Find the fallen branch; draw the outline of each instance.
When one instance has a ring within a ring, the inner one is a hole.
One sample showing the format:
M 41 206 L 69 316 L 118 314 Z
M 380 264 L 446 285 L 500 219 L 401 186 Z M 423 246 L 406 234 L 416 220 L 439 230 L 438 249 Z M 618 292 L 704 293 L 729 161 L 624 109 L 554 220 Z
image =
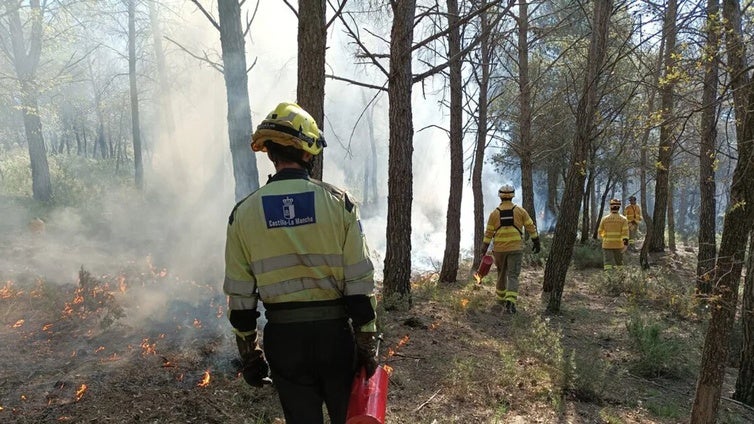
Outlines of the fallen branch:
M 723 396 L 721 396 L 721 399 L 728 401 L 744 408 L 750 411 L 754 412 L 754 407 L 752 407 L 746 404 L 741 402 L 734 399 Z
M 414 413 L 417 412 L 432 401 L 439 393 L 442 389 L 442 387 L 439 389 L 428 399 L 413 410 Z

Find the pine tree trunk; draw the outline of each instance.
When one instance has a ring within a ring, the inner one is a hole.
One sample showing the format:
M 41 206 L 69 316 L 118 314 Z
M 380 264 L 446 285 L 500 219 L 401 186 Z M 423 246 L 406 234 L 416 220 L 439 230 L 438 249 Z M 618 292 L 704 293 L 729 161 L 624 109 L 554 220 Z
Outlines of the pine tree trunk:
M 532 138 L 531 129 L 532 114 L 531 107 L 531 89 L 529 77 L 529 48 L 528 35 L 529 29 L 528 2 L 523 0 L 519 2 L 518 25 L 518 73 L 520 118 L 519 116 L 520 137 L 518 151 L 520 161 L 522 197 L 523 207 L 529 214 L 536 226 L 537 220 L 534 199 Z
M 676 39 L 677 33 L 676 24 L 677 0 L 668 0 L 665 12 L 665 19 L 663 29 L 663 37 L 665 41 L 663 81 L 660 85 L 661 104 L 660 109 L 662 120 L 660 127 L 660 139 L 656 170 L 652 238 L 649 252 L 662 252 L 665 248 L 666 214 L 668 206 L 669 176 L 672 156 L 675 144 L 675 126 L 673 117 L 674 103 L 674 94 L 675 78 L 670 76 L 675 70 Z
M 311 0 L 307 1 L 299 1 L 298 20 L 298 52 L 297 103 L 312 116 L 319 127 L 320 131 L 324 131 L 325 64 L 327 32 L 325 27 L 326 23 L 326 2 L 322 0 Z M 314 166 L 312 172 L 312 177 L 321 180 L 323 176 L 323 161 L 325 150 L 314 158 Z
M 480 50 L 481 60 L 477 77 L 479 87 L 478 102 L 479 106 L 476 139 L 472 172 L 472 187 L 474 206 L 474 256 L 472 269 L 477 269 L 481 262 L 481 258 L 484 253 L 480 249 L 483 243 L 485 220 L 484 200 L 482 178 L 487 137 L 488 113 L 488 96 L 490 72 L 491 50 L 490 46 L 489 15 L 484 11 L 480 16 L 482 33 L 486 34 L 480 41 Z M 482 1 L 481 7 L 486 7 L 486 1 Z
M 218 11 L 220 27 L 220 34 L 228 110 L 227 117 L 230 148 L 232 159 L 235 184 L 235 200 L 240 201 L 259 187 L 258 172 L 255 155 L 250 148 L 252 130 L 251 115 L 249 103 L 247 68 L 245 54 L 243 30 L 241 24 L 241 12 L 238 0 L 218 0 Z
M 741 354 L 741 362 L 735 387 L 733 398 L 750 406 L 754 407 L 754 231 L 751 231 L 749 243 L 749 249 L 744 291 L 742 301 L 741 316 L 743 340 L 743 344 Z
M 463 114 L 462 59 L 459 55 L 461 50 L 461 42 L 460 27 L 455 23 L 459 20 L 457 0 L 447 0 L 448 20 L 448 25 L 451 30 L 448 35 L 448 47 L 449 57 L 456 58 L 449 64 L 450 114 L 450 129 L 449 133 L 450 153 L 450 186 L 446 219 L 446 240 L 442 266 L 439 277 L 440 282 L 455 282 L 458 276 L 461 228 L 461 213 L 463 186 Z
M 754 220 L 754 208 L 749 206 L 754 202 L 754 188 L 751 183 L 754 179 L 754 114 L 748 113 L 750 105 L 754 105 L 754 90 L 748 74 L 745 46 L 743 42 L 740 6 L 736 0 L 724 0 L 723 5 L 723 14 L 726 25 L 726 46 L 736 120 L 736 135 L 738 158 L 730 186 L 730 201 L 725 216 L 720 248 L 717 256 L 712 295 L 710 299 L 712 313 L 704 343 L 699 375 L 691 415 L 690 424 L 704 424 L 716 421 L 725 373 L 725 359 L 729 356 L 730 340 L 737 306 L 739 286 L 748 237 Z
M 141 191 L 144 187 L 143 167 L 141 146 L 141 134 L 139 116 L 139 106 L 137 85 L 136 62 L 136 50 L 135 45 L 136 41 L 135 28 L 135 4 L 136 0 L 129 0 L 128 7 L 128 52 L 130 97 L 132 132 L 132 139 L 134 154 L 135 187 Z
M 410 288 L 411 266 L 411 226 L 413 191 L 412 156 L 413 150 L 413 127 L 411 97 L 412 83 L 412 56 L 411 52 L 415 11 L 415 0 L 405 0 L 391 3 L 393 15 L 390 50 L 390 75 L 388 85 L 389 111 L 389 154 L 388 177 L 388 203 L 386 237 L 386 249 L 384 265 L 384 291 L 386 296 L 395 295 L 411 302 Z
M 565 279 L 572 257 L 578 222 L 578 216 L 582 198 L 589 150 L 594 132 L 594 124 L 598 100 L 598 85 L 601 67 L 605 59 L 608 29 L 613 4 L 612 0 L 601 0 L 594 3 L 593 26 L 583 87 L 576 113 L 576 125 L 577 131 L 574 139 L 572 156 L 565 183 L 566 184 L 560 207 L 560 214 L 545 269 L 543 291 L 549 293 L 547 311 L 551 313 L 559 313 Z

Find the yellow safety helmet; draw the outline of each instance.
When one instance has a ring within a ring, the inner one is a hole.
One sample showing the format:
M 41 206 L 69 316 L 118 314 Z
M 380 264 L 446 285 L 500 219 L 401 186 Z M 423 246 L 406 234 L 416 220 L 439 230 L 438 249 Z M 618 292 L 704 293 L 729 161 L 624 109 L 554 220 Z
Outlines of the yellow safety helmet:
M 611 209 L 616 208 L 620 208 L 621 204 L 621 201 L 617 199 L 611 199 L 609 203 Z
M 309 113 L 295 103 L 289 102 L 282 102 L 260 123 L 252 136 L 251 147 L 254 152 L 266 152 L 265 142 L 269 141 L 284 146 L 291 146 L 305 151 L 313 155 L 318 155 L 326 145 L 325 140 L 315 121 Z
M 511 199 L 514 197 L 515 191 L 514 187 L 510 184 L 506 184 L 501 186 L 498 192 L 500 198 L 503 199 Z

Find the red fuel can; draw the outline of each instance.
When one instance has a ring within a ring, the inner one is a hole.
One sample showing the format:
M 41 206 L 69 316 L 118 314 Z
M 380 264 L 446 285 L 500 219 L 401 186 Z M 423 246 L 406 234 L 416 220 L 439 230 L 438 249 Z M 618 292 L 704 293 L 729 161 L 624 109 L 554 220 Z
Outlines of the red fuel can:
M 377 366 L 374 374 L 367 380 L 363 367 L 353 380 L 347 413 L 346 424 L 384 424 L 386 409 L 388 378 L 388 374 L 382 366 Z
M 494 259 L 492 255 L 487 254 L 483 256 L 483 257 L 477 271 L 477 275 L 481 278 L 487 275 L 494 261 Z

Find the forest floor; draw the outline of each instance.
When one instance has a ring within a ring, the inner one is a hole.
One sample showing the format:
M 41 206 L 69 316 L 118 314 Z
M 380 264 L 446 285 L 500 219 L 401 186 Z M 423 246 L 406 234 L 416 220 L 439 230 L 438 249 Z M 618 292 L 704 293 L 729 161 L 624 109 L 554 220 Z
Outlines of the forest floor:
M 441 286 L 433 273 L 417 274 L 412 285 L 412 308 L 380 311 L 379 324 L 384 335 L 381 362 L 392 368 L 389 384 L 387 423 L 688 423 L 705 321 L 673 310 L 672 294 L 649 296 L 659 275 L 670 274 L 692 286 L 695 256 L 689 248 L 655 259 L 654 274 L 644 274 L 644 291 L 605 290 L 609 283 L 600 269 L 572 270 L 567 275 L 561 315 L 545 315 L 541 291 L 543 268 L 534 259 L 523 270 L 518 314 L 508 316 L 494 304 L 494 284 L 489 276 L 477 285 L 465 264 L 460 282 Z M 51 266 L 44 234 L 31 235 L 22 230 L 4 233 L 9 237 L 0 249 L 0 423 L 284 423 L 274 388 L 250 389 L 238 375 L 237 353 L 226 318 L 220 278 L 197 281 L 161 267 L 149 257 L 113 257 L 107 272 L 89 273 L 84 257 L 81 268 L 40 275 L 37 269 Z M 632 322 L 658 329 L 653 346 L 674 346 L 668 356 L 650 352 L 666 362 L 647 370 L 646 355 L 627 330 Z M 737 370 L 730 368 L 720 407 L 720 423 L 754 423 L 754 411 L 729 399 Z M 629 267 L 638 269 L 636 253 L 629 257 Z M 75 243 L 67 247 L 70 253 L 81 247 Z

